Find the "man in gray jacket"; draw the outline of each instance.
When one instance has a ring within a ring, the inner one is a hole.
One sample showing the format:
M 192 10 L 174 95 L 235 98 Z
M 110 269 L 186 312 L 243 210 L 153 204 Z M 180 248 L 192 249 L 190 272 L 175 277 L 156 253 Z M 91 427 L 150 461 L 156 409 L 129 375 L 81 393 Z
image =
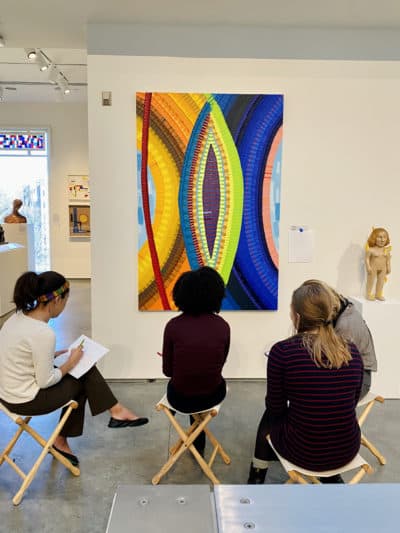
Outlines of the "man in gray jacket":
M 370 331 L 360 312 L 358 311 L 353 303 L 342 295 L 338 294 L 335 290 L 331 288 L 335 302 L 336 316 L 333 321 L 334 330 L 347 340 L 354 343 L 361 354 L 364 365 L 363 380 L 360 398 L 364 397 L 370 389 L 371 385 L 371 372 L 377 372 L 377 360 L 374 347 L 373 339 Z

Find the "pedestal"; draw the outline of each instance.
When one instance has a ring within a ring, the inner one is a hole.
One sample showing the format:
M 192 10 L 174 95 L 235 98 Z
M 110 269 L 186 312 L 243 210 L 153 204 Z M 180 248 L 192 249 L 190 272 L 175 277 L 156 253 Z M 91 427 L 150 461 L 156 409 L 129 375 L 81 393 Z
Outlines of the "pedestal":
M 12 302 L 13 293 L 16 280 L 21 274 L 27 270 L 27 255 L 25 247 L 17 243 L 11 243 L 4 245 L 0 245 L 0 317 L 15 308 L 15 306 Z
M 3 223 L 2 225 L 4 229 L 5 233 L 5 240 L 12 243 L 17 243 L 22 245 L 26 248 L 27 252 L 27 261 L 28 259 L 27 268 L 29 270 L 35 270 L 35 254 L 34 231 L 33 224 L 23 223 Z
M 370 301 L 363 298 L 356 297 L 350 297 L 362 315 L 368 326 L 372 334 L 374 342 L 378 365 L 378 371 L 372 374 L 372 381 L 371 390 L 389 399 L 396 399 L 400 398 L 400 357 L 399 353 L 400 341 L 400 301 L 395 300 L 379 301 Z

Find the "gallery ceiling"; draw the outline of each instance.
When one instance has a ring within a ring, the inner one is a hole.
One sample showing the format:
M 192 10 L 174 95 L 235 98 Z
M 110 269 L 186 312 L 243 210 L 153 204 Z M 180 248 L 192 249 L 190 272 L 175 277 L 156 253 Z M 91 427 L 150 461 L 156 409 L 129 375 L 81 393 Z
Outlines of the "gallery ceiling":
M 89 23 L 109 23 L 247 26 L 279 28 L 311 28 L 330 29 L 347 28 L 400 30 L 400 2 L 396 0 L 324 0 L 239 0 L 204 0 L 200 2 L 191 0 L 147 0 L 141 3 L 130 0 L 86 0 L 67 2 L 60 0 L 42 0 L 35 2 L 28 0 L 20 0 L 16 2 L 3 2 L 0 11 L 0 34 L 4 39 L 5 46 L 0 48 L 0 87 L 3 93 L 3 101 L 10 102 L 28 101 L 33 102 L 86 101 L 86 28 Z M 69 82 L 70 94 L 63 96 L 62 90 L 50 83 L 49 73 L 40 71 L 37 64 L 27 59 L 24 48 L 40 48 Z

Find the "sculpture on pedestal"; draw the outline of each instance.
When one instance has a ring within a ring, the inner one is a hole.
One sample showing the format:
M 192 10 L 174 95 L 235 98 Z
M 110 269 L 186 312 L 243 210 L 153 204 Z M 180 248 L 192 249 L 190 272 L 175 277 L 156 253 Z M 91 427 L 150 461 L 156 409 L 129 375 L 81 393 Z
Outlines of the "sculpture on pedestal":
M 26 217 L 20 213 L 19 214 L 19 210 L 23 204 L 22 200 L 18 199 L 14 199 L 13 204 L 13 208 L 12 213 L 11 213 L 4 218 L 4 222 L 7 223 L 26 223 L 27 221 Z
M 365 262 L 367 273 L 367 294 L 366 296 L 368 300 L 379 300 L 384 301 L 383 290 L 383 286 L 387 279 L 387 275 L 391 273 L 391 250 L 389 234 L 385 228 L 374 228 L 369 237 L 366 245 Z

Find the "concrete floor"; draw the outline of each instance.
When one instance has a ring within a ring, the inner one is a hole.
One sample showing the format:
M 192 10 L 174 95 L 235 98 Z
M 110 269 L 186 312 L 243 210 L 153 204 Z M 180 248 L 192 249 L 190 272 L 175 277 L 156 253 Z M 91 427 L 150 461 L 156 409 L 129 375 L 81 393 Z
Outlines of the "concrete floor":
M 119 399 L 139 414 L 150 418 L 150 424 L 139 428 L 107 429 L 108 415 L 103 414 L 93 418 L 88 411 L 84 436 L 70 441 L 81 462 L 81 476 L 77 479 L 49 456 L 45 461 L 20 505 L 14 508 L 10 499 L 19 487 L 19 479 L 8 465 L 2 465 L 0 471 L 0 532 L 101 532 L 105 531 L 114 494 L 119 484 L 149 484 L 152 477 L 166 460 L 169 443 L 176 439 L 165 416 L 155 411 L 154 406 L 165 391 L 165 380 L 145 381 L 113 382 L 111 386 Z M 211 423 L 214 433 L 220 438 L 232 460 L 231 466 L 227 466 L 217 457 L 214 470 L 223 484 L 246 484 L 258 421 L 263 411 L 265 384 L 264 380 L 230 380 L 229 394 L 217 419 Z M 387 466 L 380 466 L 367 450 L 361 452 L 375 469 L 375 473 L 364 478 L 362 483 L 391 483 L 400 481 L 400 465 L 399 456 L 400 426 L 398 422 L 399 400 L 387 400 L 383 406 L 375 406 L 365 424 L 365 433 L 387 458 Z M 69 345 L 82 331 L 90 336 L 90 292 L 88 283 L 75 281 L 72 285 L 73 290 L 66 311 L 55 322 L 59 348 Z M 188 455 L 183 457 L 162 482 L 166 484 L 200 484 L 208 482 L 193 459 Z M 13 457 L 17 463 L 29 468 L 40 448 L 28 437 L 24 437 L 15 449 Z M 34 419 L 33 426 L 46 436 L 55 424 L 57 413 Z M 279 463 L 274 463 L 269 470 L 266 483 L 284 483 L 287 478 Z M 12 424 L 0 413 L 0 449 L 11 438 Z

